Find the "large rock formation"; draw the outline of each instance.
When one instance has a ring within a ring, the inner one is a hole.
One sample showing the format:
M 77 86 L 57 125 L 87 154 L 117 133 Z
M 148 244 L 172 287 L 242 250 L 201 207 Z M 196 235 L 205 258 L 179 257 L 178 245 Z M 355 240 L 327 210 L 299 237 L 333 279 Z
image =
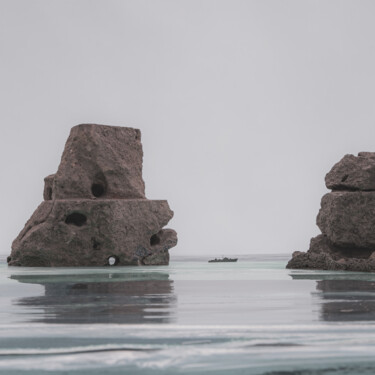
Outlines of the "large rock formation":
M 357 156 L 347 155 L 330 170 L 325 179 L 327 188 L 333 191 L 322 197 L 321 208 L 317 217 L 317 224 L 323 234 L 311 239 L 310 247 L 307 252 L 294 252 L 292 258 L 289 262 L 287 268 L 362 271 L 375 272 L 375 153 L 361 152 Z
M 177 244 L 176 231 L 169 229 L 162 229 L 172 217 L 173 213 L 165 200 L 149 200 L 145 198 L 145 188 L 142 176 L 142 157 L 141 133 L 138 129 L 90 124 L 82 124 L 72 128 L 57 172 L 45 178 L 44 199 L 13 243 L 11 254 L 8 258 L 8 264 L 14 266 L 94 266 L 117 265 L 164 265 L 169 263 L 169 249 Z

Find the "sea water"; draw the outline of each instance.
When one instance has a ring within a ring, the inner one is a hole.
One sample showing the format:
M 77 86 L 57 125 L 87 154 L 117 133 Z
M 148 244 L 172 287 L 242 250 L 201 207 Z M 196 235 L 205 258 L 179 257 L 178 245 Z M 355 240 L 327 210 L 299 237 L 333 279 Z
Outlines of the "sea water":
M 0 263 L 0 374 L 91 374 L 265 374 L 269 375 L 375 374 L 375 274 L 347 272 L 292 270 L 285 269 L 287 256 L 240 256 L 237 263 L 207 263 L 208 257 L 189 258 L 173 257 L 169 266 L 149 267 L 55 268 L 30 268 L 8 267 L 4 261 Z

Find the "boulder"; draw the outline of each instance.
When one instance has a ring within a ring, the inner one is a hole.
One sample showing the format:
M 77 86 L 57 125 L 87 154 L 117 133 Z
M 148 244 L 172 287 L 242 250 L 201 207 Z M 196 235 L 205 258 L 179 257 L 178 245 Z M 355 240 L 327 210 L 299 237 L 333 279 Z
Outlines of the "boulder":
M 338 246 L 357 248 L 375 248 L 375 191 L 370 191 L 366 192 L 360 191 L 353 192 L 339 191 L 329 193 L 324 196 L 321 201 L 321 208 L 317 217 L 317 224 L 320 229 L 327 237 L 330 242 Z
M 142 177 L 142 165 L 143 155 L 140 130 L 131 128 L 88 124 L 82 124 L 72 128 L 64 149 L 60 165 L 53 179 L 52 188 L 52 199 L 80 198 L 125 199 L 145 198 L 145 186 Z
M 322 234 L 311 239 L 309 250 L 306 252 L 294 252 L 286 267 L 290 269 L 306 269 L 329 270 L 343 270 L 363 272 L 375 272 L 375 258 L 371 258 L 371 250 L 366 249 L 352 248 L 351 247 L 345 248 L 337 246 L 330 242 L 326 236 Z
M 13 243 L 11 255 L 7 258 L 10 266 L 46 266 L 50 267 L 67 266 L 143 265 L 165 265 L 169 263 L 169 249 L 177 244 L 177 236 L 175 231 L 163 228 L 173 216 L 166 200 L 149 200 L 145 198 L 142 174 L 142 150 L 140 131 L 136 129 L 88 124 L 83 124 L 72 128 L 57 173 L 45 178 L 44 199 Z
M 330 172 L 325 176 L 325 182 L 328 189 L 351 191 L 349 190 L 374 191 L 375 189 L 375 153 L 365 152 L 360 152 L 357 157 L 349 154 L 344 156 L 338 163 L 334 165 Z

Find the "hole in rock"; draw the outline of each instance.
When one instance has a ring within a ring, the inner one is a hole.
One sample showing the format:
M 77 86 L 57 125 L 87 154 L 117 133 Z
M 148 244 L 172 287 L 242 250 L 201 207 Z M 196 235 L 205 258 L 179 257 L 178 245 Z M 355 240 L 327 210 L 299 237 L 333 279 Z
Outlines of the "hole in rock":
M 103 185 L 99 183 L 94 183 L 93 185 L 92 183 L 91 190 L 92 194 L 96 197 L 100 197 L 105 193 L 105 189 L 104 185 Z
M 341 182 L 345 182 L 349 176 L 348 174 L 347 174 L 343 176 L 341 180 Z
M 72 224 L 77 226 L 81 226 L 85 224 L 87 220 L 87 218 L 86 216 L 82 214 L 77 212 L 73 212 L 66 217 L 65 222 L 67 224 Z
M 372 254 L 373 253 L 373 249 L 360 248 L 353 247 L 345 248 L 338 248 L 338 247 L 334 249 L 333 253 L 337 259 L 342 258 L 364 259 L 368 259 Z
M 158 234 L 155 234 L 151 236 L 150 241 L 150 245 L 153 246 L 160 244 L 160 238 Z
M 94 197 L 100 197 L 106 194 L 107 190 L 107 184 L 105 176 L 102 172 L 98 172 L 93 176 L 91 188 L 91 192 Z
M 92 242 L 92 246 L 94 250 L 96 250 L 100 249 L 100 244 L 101 246 L 100 242 L 98 242 L 93 236 L 91 240 Z
M 119 262 L 119 258 L 117 256 L 113 256 L 113 255 L 109 257 L 108 260 L 108 265 L 110 266 L 114 266 L 118 264 Z

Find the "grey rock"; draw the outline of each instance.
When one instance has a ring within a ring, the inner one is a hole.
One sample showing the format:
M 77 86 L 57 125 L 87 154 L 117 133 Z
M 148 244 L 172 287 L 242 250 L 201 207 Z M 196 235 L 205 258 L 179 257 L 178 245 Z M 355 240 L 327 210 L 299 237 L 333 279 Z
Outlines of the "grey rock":
M 321 208 L 317 217 L 317 224 L 322 234 L 312 239 L 307 252 L 294 252 L 286 268 L 306 269 L 341 270 L 368 272 L 375 272 L 375 153 L 361 152 L 357 157 L 352 155 L 345 155 L 343 159 L 335 165 L 326 176 L 326 186 L 334 191 L 323 196 L 321 203 Z
M 339 162 L 334 165 L 330 172 L 326 175 L 325 180 L 327 188 L 334 190 L 354 190 L 371 191 L 375 190 L 375 153 L 365 152 L 360 152 L 357 157 L 349 154 L 344 156 Z
M 89 124 L 82 124 L 72 128 L 64 149 L 60 165 L 54 178 L 52 195 L 52 199 L 82 198 L 123 199 L 145 198 L 145 186 L 142 177 L 142 165 L 143 155 L 140 130 L 131 128 Z
M 352 192 L 341 191 L 326 194 L 322 199 L 321 204 L 321 208 L 317 217 L 317 224 L 323 234 L 327 236 L 328 240 L 338 246 L 357 248 L 375 248 L 375 192 L 371 191 L 367 192 L 360 192 L 362 191 Z
M 333 244 L 323 235 L 319 235 L 311 239 L 309 251 L 305 252 L 295 252 L 294 255 L 285 268 L 294 269 L 309 269 L 332 270 L 341 270 L 361 272 L 375 272 L 375 258 L 370 258 L 371 254 L 371 250 L 367 249 L 349 248 L 343 248 Z
M 142 177 L 142 146 L 140 140 L 140 131 L 136 129 L 87 124 L 73 127 L 67 141 L 57 173 L 45 177 L 44 199 L 13 243 L 11 255 L 7 258 L 10 266 L 46 266 L 50 267 L 67 266 L 143 265 L 166 265 L 169 261 L 169 249 L 177 245 L 177 235 L 173 229 L 162 229 L 174 215 L 166 200 L 147 200 L 144 195 L 144 183 Z

